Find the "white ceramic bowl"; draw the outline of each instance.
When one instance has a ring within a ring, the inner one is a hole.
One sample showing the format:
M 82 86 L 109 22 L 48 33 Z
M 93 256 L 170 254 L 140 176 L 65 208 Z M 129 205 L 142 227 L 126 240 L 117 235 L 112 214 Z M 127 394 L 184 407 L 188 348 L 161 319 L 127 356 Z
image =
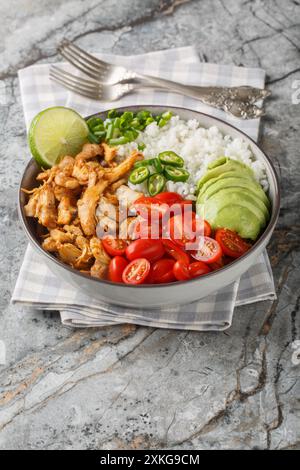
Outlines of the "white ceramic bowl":
M 130 110 L 135 112 L 147 108 L 154 114 L 160 113 L 166 108 L 184 119 L 197 119 L 203 127 L 217 126 L 223 133 L 242 138 L 248 143 L 256 159 L 264 162 L 269 182 L 269 194 L 272 204 L 272 211 L 270 220 L 265 230 L 253 246 L 245 255 L 219 270 L 192 280 L 158 285 L 143 285 L 131 286 L 123 284 L 115 284 L 108 281 L 100 280 L 81 273 L 60 261 L 52 254 L 43 250 L 36 232 L 36 221 L 31 218 L 27 218 L 24 211 L 24 206 L 26 202 L 26 196 L 20 189 L 19 194 L 19 214 L 26 234 L 34 249 L 40 254 L 41 258 L 58 277 L 71 284 L 77 289 L 81 289 L 93 298 L 110 303 L 132 307 L 155 308 L 168 305 L 184 304 L 204 297 L 218 290 L 231 283 L 242 275 L 257 259 L 269 242 L 278 218 L 280 206 L 280 192 L 277 174 L 270 160 L 254 141 L 237 129 L 221 120 L 199 112 L 175 107 L 144 106 L 122 107 L 121 111 Z M 35 177 L 40 170 L 33 158 L 26 167 L 21 181 L 20 188 L 32 189 L 36 184 Z M 106 111 L 98 115 L 105 119 Z

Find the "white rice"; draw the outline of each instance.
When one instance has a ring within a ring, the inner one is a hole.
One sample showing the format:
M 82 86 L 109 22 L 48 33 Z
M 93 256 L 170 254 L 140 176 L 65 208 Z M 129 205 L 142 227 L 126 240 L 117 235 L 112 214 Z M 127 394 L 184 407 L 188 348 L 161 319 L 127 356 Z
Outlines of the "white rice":
M 268 188 L 268 182 L 263 163 L 256 160 L 247 143 L 242 138 L 233 138 L 229 135 L 223 135 L 219 129 L 215 126 L 208 128 L 201 127 L 197 120 L 184 121 L 177 116 L 173 116 L 167 125 L 160 129 L 155 122 L 148 125 L 144 132 L 140 133 L 136 141 L 119 147 L 118 154 L 122 157 L 127 156 L 132 150 L 137 148 L 138 143 L 144 143 L 146 147 L 143 151 L 145 159 L 156 157 L 161 152 L 168 150 L 174 151 L 184 159 L 186 169 L 191 175 L 186 183 L 168 181 L 166 185 L 166 190 L 170 191 L 174 191 L 189 199 L 195 199 L 195 194 L 198 181 L 205 173 L 209 164 L 220 157 L 225 156 L 241 161 L 251 167 L 257 180 L 266 192 Z M 132 188 L 142 192 L 147 193 L 146 184 L 133 186 L 129 183 Z

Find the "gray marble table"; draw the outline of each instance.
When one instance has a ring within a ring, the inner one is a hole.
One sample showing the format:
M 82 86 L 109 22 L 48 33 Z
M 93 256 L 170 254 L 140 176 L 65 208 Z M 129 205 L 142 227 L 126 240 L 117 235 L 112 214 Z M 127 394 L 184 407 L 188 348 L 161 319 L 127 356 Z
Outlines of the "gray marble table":
M 0 367 L 0 447 L 7 449 L 81 449 L 85 448 L 122 449 L 157 448 L 194 449 L 300 449 L 300 368 L 293 347 L 300 338 L 299 315 L 299 156 L 300 92 L 299 32 L 300 4 L 298 0 L 273 1 L 269 0 L 90 0 L 85 2 L 78 0 L 13 0 L 9 2 L 1 0 L 0 7 L 2 21 L 0 55 L 0 139 L 1 291 L 1 321 L 0 338 L 6 345 L 6 363 Z M 170 331 L 129 326 L 76 331 L 62 327 L 57 313 L 28 312 L 8 305 L 26 244 L 17 216 L 16 203 L 17 186 L 28 156 L 17 74 L 18 69 L 28 65 L 58 60 L 56 47 L 64 36 L 93 51 L 101 50 L 124 54 L 195 44 L 203 61 L 262 67 L 267 71 L 272 97 L 267 104 L 267 114 L 262 123 L 261 144 L 273 160 L 281 177 L 283 191 L 281 217 L 269 248 L 279 299 L 237 309 L 231 329 L 224 333 L 199 333 Z

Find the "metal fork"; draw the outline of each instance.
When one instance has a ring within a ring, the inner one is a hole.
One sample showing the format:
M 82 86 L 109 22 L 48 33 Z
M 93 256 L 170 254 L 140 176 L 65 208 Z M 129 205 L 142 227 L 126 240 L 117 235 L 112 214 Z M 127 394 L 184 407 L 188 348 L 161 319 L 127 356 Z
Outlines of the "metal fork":
M 207 87 L 189 86 L 156 77 L 143 75 L 129 70 L 123 67 L 113 65 L 98 59 L 69 41 L 64 41 L 58 49 L 62 56 L 66 59 L 74 66 L 91 78 L 107 85 L 121 84 L 128 83 L 151 84 L 161 88 L 165 88 L 198 99 L 207 104 L 223 110 L 232 114 L 238 117 L 246 119 L 258 117 L 264 114 L 264 110 L 254 105 L 257 100 L 263 100 L 270 95 L 270 90 L 262 89 L 247 86 L 235 87 Z
M 53 65 L 51 66 L 49 74 L 51 79 L 68 89 L 74 92 L 91 99 L 96 99 L 102 101 L 115 101 L 127 94 L 138 89 L 149 88 L 149 84 L 148 86 L 141 84 L 133 84 L 127 83 L 123 84 L 107 85 L 93 80 L 89 80 L 69 73 Z

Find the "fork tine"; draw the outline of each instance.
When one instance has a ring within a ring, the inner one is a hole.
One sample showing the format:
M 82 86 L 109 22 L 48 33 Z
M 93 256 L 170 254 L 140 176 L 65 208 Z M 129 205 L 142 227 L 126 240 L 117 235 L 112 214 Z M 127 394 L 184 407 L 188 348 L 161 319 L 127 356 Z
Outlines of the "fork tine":
M 87 72 L 88 71 L 95 76 L 93 77 L 95 78 L 101 75 L 107 69 L 103 66 L 99 66 L 92 63 L 90 63 L 84 58 L 79 55 L 70 49 L 65 48 L 63 49 L 59 49 L 60 53 L 70 61 L 73 60 L 73 64 L 74 62 L 79 69 L 79 65 L 83 66 Z
M 60 50 L 61 55 L 69 62 L 85 74 L 94 79 L 101 79 L 101 73 L 100 71 L 96 71 L 92 69 L 81 61 L 78 57 L 73 57 L 68 50 Z
M 78 84 L 92 89 L 97 89 L 97 90 L 101 89 L 101 84 L 95 81 L 89 80 L 87 80 L 81 77 L 75 76 L 55 66 L 51 66 L 50 70 L 50 74 L 66 79 L 73 82 L 74 84 Z
M 66 88 L 74 92 L 91 99 L 100 99 L 101 101 L 101 94 L 98 92 L 93 92 L 81 87 L 81 86 L 73 84 L 57 76 L 50 74 L 50 79 L 53 80 L 61 85 Z
M 109 65 L 105 62 L 95 57 L 81 48 L 75 44 L 69 41 L 64 41 L 61 47 L 66 50 L 66 49 L 71 51 L 71 50 L 78 55 L 79 55 L 89 63 L 98 67 L 105 68 Z

